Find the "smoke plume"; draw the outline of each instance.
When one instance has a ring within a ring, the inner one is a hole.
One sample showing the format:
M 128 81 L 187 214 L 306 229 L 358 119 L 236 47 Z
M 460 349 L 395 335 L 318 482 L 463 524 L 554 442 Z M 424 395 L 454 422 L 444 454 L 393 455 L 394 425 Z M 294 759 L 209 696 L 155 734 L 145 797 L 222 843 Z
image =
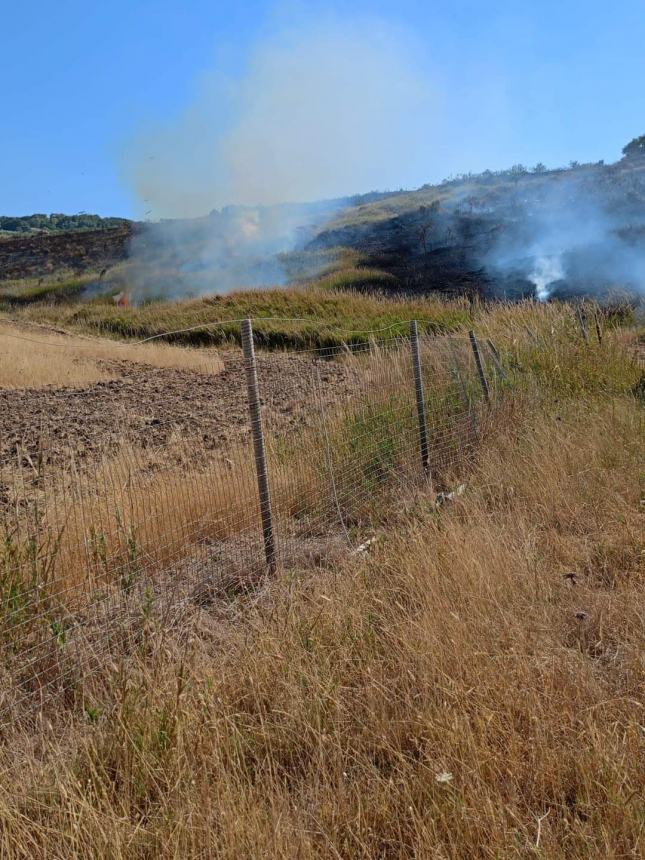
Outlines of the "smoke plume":
M 320 248 L 335 240 L 351 245 L 351 231 L 329 223 L 352 200 L 345 195 L 414 186 L 453 163 L 470 168 L 505 149 L 504 107 L 494 89 L 469 79 L 469 88 L 450 88 L 408 34 L 370 18 L 352 20 L 315 17 L 272 32 L 253 48 L 239 76 L 229 81 L 215 70 L 202 77 L 189 104 L 178 115 L 142 128 L 128 147 L 123 169 L 148 222 L 132 239 L 129 279 L 136 299 L 151 296 L 180 297 L 286 283 L 293 275 L 295 254 L 316 237 Z M 446 184 L 439 211 L 410 213 L 409 268 L 418 267 L 418 280 L 424 289 L 447 278 L 432 261 L 450 259 L 456 274 L 466 267 L 485 272 L 491 291 L 512 296 L 533 294 L 540 298 L 576 293 L 606 294 L 614 286 L 643 293 L 645 278 L 645 172 L 642 157 L 610 165 L 583 165 L 571 170 L 489 172 Z M 356 237 L 372 231 L 374 247 L 400 246 L 404 219 L 365 226 L 357 217 L 353 226 Z M 429 81 L 443 81 L 441 94 Z M 309 254 L 307 275 L 314 275 Z
M 132 251 L 137 291 L 167 291 L 174 276 L 173 294 L 210 292 L 281 282 L 286 276 L 275 254 L 297 248 L 313 224 L 330 217 L 343 203 L 345 194 L 399 186 L 429 158 L 434 95 L 415 61 L 416 50 L 409 37 L 371 21 L 319 22 L 276 33 L 253 51 L 244 74 L 233 82 L 212 74 L 203 79 L 191 104 L 174 120 L 144 129 L 129 147 L 125 170 L 140 202 L 141 213 L 152 219 L 188 219 L 149 224 L 134 241 Z M 167 276 L 163 285 L 151 269 L 152 260 L 160 261 Z M 280 205 L 333 198 L 341 198 L 324 206 Z
M 191 104 L 174 121 L 144 130 L 130 149 L 128 171 L 143 209 L 154 217 L 196 217 L 229 204 L 260 205 L 331 198 L 382 187 L 398 187 L 427 155 L 430 143 L 427 133 L 434 98 L 424 77 L 415 65 L 415 49 L 406 36 L 371 22 L 313 24 L 287 32 L 276 33 L 256 48 L 242 77 L 228 82 L 213 74 L 203 79 Z
M 645 295 L 645 162 L 641 159 L 626 160 L 613 166 L 587 165 L 565 171 L 526 177 L 497 201 L 493 217 L 496 221 L 497 237 L 483 261 L 488 272 L 502 285 L 525 282 L 533 286 L 537 299 L 546 300 L 553 296 L 592 295 L 602 298 L 616 290 Z

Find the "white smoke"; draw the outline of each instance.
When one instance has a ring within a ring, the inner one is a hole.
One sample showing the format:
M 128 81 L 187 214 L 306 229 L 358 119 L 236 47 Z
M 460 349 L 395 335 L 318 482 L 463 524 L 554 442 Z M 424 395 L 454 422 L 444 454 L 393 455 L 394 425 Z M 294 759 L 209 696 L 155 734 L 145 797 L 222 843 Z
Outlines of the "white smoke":
M 535 259 L 533 268 L 528 275 L 528 279 L 534 283 L 535 287 L 536 296 L 539 301 L 545 301 L 550 297 L 552 285 L 563 278 L 565 273 L 560 255 L 554 255 L 550 256 L 542 256 Z
M 190 104 L 177 117 L 142 129 L 129 145 L 123 168 L 144 213 L 152 219 L 200 216 L 229 204 L 258 205 L 339 197 L 352 193 L 399 186 L 418 174 L 431 152 L 436 98 L 421 68 L 420 54 L 411 37 L 372 20 L 314 21 L 291 30 L 276 32 L 254 50 L 240 79 L 228 82 L 215 72 L 203 78 Z
M 344 195 L 412 186 L 455 163 L 471 166 L 504 146 L 503 98 L 493 87 L 475 86 L 449 93 L 444 79 L 441 94 L 429 81 L 443 77 L 429 71 L 429 61 L 412 36 L 373 18 L 352 19 L 349 14 L 338 20 L 316 17 L 270 32 L 251 52 L 238 78 L 227 81 L 216 69 L 203 77 L 188 104 L 179 114 L 141 128 L 127 147 L 123 167 L 144 216 L 153 219 L 183 219 L 150 224 L 131 246 L 136 291 L 145 295 L 192 295 L 282 283 L 289 279 L 282 254 L 303 247 L 311 234 L 344 205 Z M 514 184 L 472 205 L 470 215 L 500 212 L 496 243 L 481 262 L 495 278 L 518 282 L 533 281 L 538 295 L 548 298 L 560 278 L 587 283 L 593 292 L 611 280 L 643 288 L 644 254 L 632 233 L 643 228 L 642 192 L 620 183 L 638 183 L 637 176 L 619 179 L 608 168 L 606 173 L 577 171 L 554 182 L 552 176 L 533 176 L 526 198 L 520 200 Z M 328 204 L 298 205 L 313 200 L 329 200 Z M 636 201 L 625 207 L 631 193 Z
M 497 237 L 493 247 L 486 254 L 483 262 L 491 275 L 502 283 L 528 281 L 534 285 L 536 297 L 542 301 L 558 295 L 578 294 L 606 296 L 614 289 L 638 295 L 645 294 L 645 172 L 631 169 L 629 165 L 619 164 L 614 166 L 591 165 L 549 176 L 529 176 L 524 179 L 521 200 L 513 189 L 506 189 L 498 197 L 495 213 Z
M 190 104 L 177 117 L 142 128 L 127 148 L 123 169 L 138 199 L 141 214 L 151 219 L 194 219 L 149 224 L 131 245 L 133 290 L 141 295 L 193 295 L 280 283 L 287 278 L 276 255 L 297 248 L 314 224 L 329 218 L 342 204 L 282 207 L 283 203 L 322 200 L 399 185 L 422 171 L 430 156 L 435 96 L 421 70 L 420 54 L 410 37 L 373 20 L 315 20 L 273 33 L 253 50 L 242 76 L 231 82 L 212 72 L 201 81 Z

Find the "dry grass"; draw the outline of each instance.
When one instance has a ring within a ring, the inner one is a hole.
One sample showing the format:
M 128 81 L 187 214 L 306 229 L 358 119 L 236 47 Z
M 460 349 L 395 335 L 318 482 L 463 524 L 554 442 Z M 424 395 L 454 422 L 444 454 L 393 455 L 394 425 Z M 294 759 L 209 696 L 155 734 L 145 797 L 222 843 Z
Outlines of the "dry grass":
M 205 450 L 199 437 L 185 437 L 175 431 L 164 446 L 144 446 L 124 443 L 115 451 L 110 449 L 84 462 L 71 450 L 66 458 L 49 464 L 43 443 L 43 458 L 5 464 L 0 470 L 0 482 L 4 490 L 0 523 L 0 599 L 10 599 L 21 611 L 40 620 L 44 609 L 35 596 L 44 583 L 57 605 L 57 618 L 91 600 L 98 589 L 166 572 L 181 561 L 204 554 L 204 546 L 259 532 L 260 523 L 250 432 L 222 450 Z M 265 415 L 267 449 L 274 511 L 280 533 L 296 531 L 312 535 L 338 524 L 337 504 L 355 521 L 371 504 L 370 494 L 396 470 L 399 484 L 409 472 L 420 481 L 412 392 L 408 349 L 394 350 L 374 349 L 359 356 L 347 354 L 337 358 L 352 369 L 352 395 L 326 405 L 325 428 L 318 422 L 286 437 Z M 334 461 L 336 504 L 331 499 L 326 444 Z M 425 360 L 435 385 L 441 377 L 428 348 Z M 248 552 L 237 552 L 236 567 L 249 565 Z M 302 407 L 318 412 L 320 406 L 315 397 Z M 262 556 L 257 540 L 253 541 L 256 567 Z
M 42 746 L 16 737 L 4 750 L 0 850 L 5 857 L 254 857 L 621 858 L 641 856 L 643 769 L 638 724 L 643 636 L 637 481 L 639 418 L 632 403 L 616 399 L 600 407 L 566 406 L 499 433 L 457 506 L 439 515 L 421 509 L 385 536 L 373 557 L 326 573 L 284 575 L 236 627 L 206 630 L 200 610 L 186 620 L 183 633 L 160 638 L 148 621 L 136 652 L 108 679 L 100 701 L 112 703 L 108 711 L 87 700 L 88 725 L 72 724 L 62 738 L 44 737 Z
M 0 326 L 0 387 L 9 388 L 41 387 L 46 385 L 80 387 L 122 375 L 128 368 L 121 362 L 150 365 L 157 367 L 189 369 L 204 373 L 220 372 L 224 365 L 215 350 L 172 346 L 158 341 L 139 345 L 115 342 L 111 340 L 56 333 L 45 327 L 17 325 L 3 322 Z
M 602 346 L 582 343 L 569 310 L 522 307 L 488 320 L 516 392 L 492 410 L 465 491 L 452 506 L 436 508 L 430 495 L 399 484 L 394 504 L 370 485 L 366 495 L 380 505 L 379 538 L 367 554 L 337 556 L 336 564 L 292 562 L 271 581 L 252 582 L 252 590 L 189 600 L 173 627 L 151 602 L 129 616 L 132 634 L 92 680 L 70 685 L 46 708 L 34 732 L 12 726 L 0 754 L 0 856 L 11 858 L 320 857 L 539 858 L 550 860 L 641 857 L 645 786 L 642 742 L 643 562 L 637 473 L 643 439 L 636 366 L 626 358 L 624 333 L 608 334 Z M 195 539 L 235 536 L 240 522 L 258 528 L 243 500 L 255 480 L 243 451 L 203 473 L 179 440 L 166 452 L 124 452 L 94 471 L 77 497 L 67 494 L 82 540 L 70 532 L 69 552 L 82 545 L 98 568 L 108 547 L 128 574 L 134 545 L 139 559 L 161 566 L 177 561 Z M 324 460 L 321 439 L 311 435 L 291 459 L 275 439 L 275 501 L 281 522 L 296 514 L 301 528 L 312 528 Z M 349 481 L 364 479 L 361 462 L 377 428 L 361 418 Z M 87 559 L 70 557 L 61 573 L 87 570 Z M 380 456 L 395 456 L 385 431 L 376 449 Z M 329 426 L 334 452 L 345 426 Z M 139 476 L 134 484 L 128 458 L 135 457 Z M 432 385 L 440 369 L 427 358 Z M 385 396 L 380 375 L 371 383 Z
M 214 454 L 199 461 L 195 454 L 195 441 L 175 437 L 164 448 L 146 448 L 124 445 L 117 452 L 93 461 L 90 468 L 71 465 L 49 477 L 13 477 L 7 468 L 2 473 L 9 509 L 20 509 L 20 517 L 13 517 L 5 510 L 0 532 L 2 538 L 0 600 L 10 592 L 23 612 L 22 620 L 32 613 L 39 619 L 43 611 L 34 580 L 47 584 L 47 593 L 55 598 L 57 618 L 82 607 L 100 595 L 107 584 L 126 589 L 137 581 L 169 573 L 184 561 L 203 561 L 213 543 L 230 541 L 229 558 L 237 568 L 261 565 L 262 556 L 259 541 L 260 519 L 256 501 L 257 487 L 250 445 L 230 445 L 224 454 Z M 280 525 L 291 516 L 304 517 L 330 505 L 318 434 L 310 432 L 306 439 L 316 452 L 298 440 L 287 463 L 272 462 L 273 513 Z M 245 536 L 252 534 L 253 559 L 244 548 Z

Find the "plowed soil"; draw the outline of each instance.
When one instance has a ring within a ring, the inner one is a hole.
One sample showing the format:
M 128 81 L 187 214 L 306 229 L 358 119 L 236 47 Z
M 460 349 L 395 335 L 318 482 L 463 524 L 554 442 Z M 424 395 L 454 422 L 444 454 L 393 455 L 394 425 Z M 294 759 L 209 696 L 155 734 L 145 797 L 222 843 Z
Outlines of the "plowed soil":
M 244 365 L 240 350 L 231 350 L 222 354 L 224 370 L 212 376 L 187 370 L 120 363 L 120 377 L 79 388 L 54 388 L 0 390 L 0 464 L 15 463 L 25 453 L 34 461 L 44 447 L 48 461 L 66 460 L 71 450 L 83 458 L 126 442 L 142 446 L 162 446 L 177 435 L 199 441 L 205 451 L 220 449 L 249 436 L 249 423 Z M 326 402 L 348 396 L 352 388 L 352 370 L 341 363 L 321 360 L 305 355 L 273 353 L 257 353 L 263 407 L 271 432 L 284 433 L 319 420 L 319 396 Z M 319 390 L 315 364 L 322 384 Z

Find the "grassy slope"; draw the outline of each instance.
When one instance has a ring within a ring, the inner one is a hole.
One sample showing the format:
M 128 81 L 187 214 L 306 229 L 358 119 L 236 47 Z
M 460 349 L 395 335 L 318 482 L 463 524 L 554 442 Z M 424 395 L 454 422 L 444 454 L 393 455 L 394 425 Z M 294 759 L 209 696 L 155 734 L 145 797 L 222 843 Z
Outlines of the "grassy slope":
M 193 345 L 211 344 L 239 339 L 239 324 L 222 322 L 252 316 L 258 342 L 271 348 L 322 346 L 365 340 L 366 332 L 388 328 L 388 335 L 407 331 L 407 321 L 415 317 L 427 331 L 444 331 L 465 325 L 468 318 L 465 304 L 461 302 L 448 303 L 434 298 L 423 299 L 389 298 L 343 290 L 347 283 L 341 274 L 327 276 L 317 285 L 310 287 L 238 292 L 219 297 L 172 303 L 157 303 L 136 307 L 122 308 L 103 302 L 50 305 L 37 304 L 12 313 L 15 319 L 49 323 L 68 328 L 120 337 L 143 338 L 176 331 L 166 338 L 172 342 Z M 190 332 L 176 332 L 190 327 Z
M 427 185 L 415 190 L 400 192 L 372 202 L 343 210 L 327 227 L 331 229 L 348 225 L 358 226 L 381 221 L 409 212 L 423 206 L 429 207 L 434 204 L 455 203 L 472 195 L 488 197 L 492 200 L 509 193 L 521 195 L 524 189 L 542 188 L 555 191 L 560 183 L 574 178 L 579 181 L 593 181 L 595 177 L 604 178 L 610 170 L 619 181 L 625 177 L 642 174 L 645 170 L 645 159 L 623 160 L 612 165 L 588 164 L 569 169 L 552 170 L 539 173 L 528 172 L 513 176 L 509 173 L 486 176 L 480 175 L 449 181 L 436 185 Z
M 66 277 L 63 273 L 54 279 L 27 278 L 19 280 L 8 280 L 0 282 L 0 302 L 9 308 L 18 307 L 42 302 L 69 301 L 80 297 L 87 285 L 97 278 L 98 273 L 92 273 L 77 277 Z
M 90 253 L 91 266 L 80 248 L 75 260 L 86 268 L 81 276 L 69 269 L 69 251 L 64 253 L 68 268 L 61 264 L 52 271 L 37 272 L 38 276 L 0 282 L 0 308 L 11 314 L 24 312 L 31 320 L 40 318 L 95 330 L 100 327 L 117 336 L 139 337 L 157 333 L 164 327 L 174 329 L 222 318 L 238 317 L 250 312 L 252 316 L 315 316 L 319 311 L 330 332 L 327 342 L 338 343 L 348 318 L 360 314 L 362 327 L 377 328 L 397 315 L 376 306 L 349 304 L 346 298 L 342 299 L 349 309 L 347 315 L 317 298 L 321 291 L 395 291 L 397 278 L 382 269 L 368 268 L 365 255 L 358 248 L 337 247 L 283 254 L 282 261 L 290 283 L 311 285 L 313 297 L 308 301 L 289 290 L 273 290 L 265 297 L 257 290 L 203 302 L 195 300 L 169 304 L 156 315 L 152 310 L 119 312 L 109 306 L 109 299 L 90 303 L 77 301 L 87 287 L 100 283 L 100 288 L 112 293 L 132 290 L 134 278 L 131 263 L 110 261 L 109 272 L 103 273 L 103 264 Z M 555 193 L 561 183 L 574 180 L 590 188 L 597 182 L 622 205 L 625 189 L 645 171 L 645 160 L 631 159 L 609 166 L 583 165 L 573 169 L 536 174 L 475 176 L 382 197 L 369 203 L 348 207 L 323 228 L 330 230 L 345 227 L 364 227 L 402 215 L 419 215 L 421 208 L 438 204 L 440 213 L 450 213 L 461 204 L 467 210 L 470 201 L 507 210 L 513 200 L 526 194 Z M 187 281 L 185 272 L 173 269 L 177 263 L 170 258 L 157 260 L 158 272 L 150 261 L 147 280 L 160 289 L 175 290 L 180 284 L 198 294 L 201 288 L 210 290 L 218 274 L 194 275 Z M 312 342 L 307 327 L 263 325 L 266 346 L 307 345 Z M 180 339 L 187 344 L 215 343 L 235 335 L 229 327 L 207 336 L 203 331 Z M 422 283 L 441 285 L 442 277 L 433 270 Z M 433 322 L 432 315 L 415 311 L 420 320 Z M 49 307 L 47 303 L 65 304 L 69 307 Z M 399 314 L 409 319 L 406 308 Z
M 223 296 L 174 302 L 154 302 L 130 308 L 117 307 L 109 300 L 52 304 L 39 302 L 5 312 L 5 318 L 19 322 L 40 323 L 89 334 L 128 339 L 160 337 L 169 342 L 189 346 L 207 346 L 240 340 L 239 319 L 253 317 L 257 344 L 269 348 L 308 348 L 362 342 L 371 334 L 378 339 L 407 333 L 409 321 L 416 318 L 421 331 L 440 333 L 473 327 L 488 337 L 526 336 L 527 326 L 546 335 L 565 318 L 557 304 L 537 306 L 529 302 L 519 305 L 493 304 L 489 313 L 485 306 L 472 308 L 465 299 L 448 301 L 443 298 L 394 296 L 362 291 L 367 278 L 376 289 L 386 276 L 353 266 L 326 275 L 308 286 L 236 292 Z M 609 312 L 618 321 L 634 318 L 630 306 L 615 305 Z M 593 318 L 598 309 L 589 304 L 586 312 L 593 337 Z
M 611 858 L 640 856 L 644 785 L 639 734 L 643 584 L 637 475 L 642 439 L 640 408 L 629 393 L 639 375 L 622 352 L 624 335 L 608 336 L 605 351 L 563 338 L 554 357 L 539 342 L 552 320 L 522 309 L 517 318 L 489 320 L 510 359 L 520 360 L 534 382 L 500 419 L 458 504 L 438 513 L 422 503 L 394 514 L 370 557 L 308 575 L 293 569 L 277 577 L 265 601 L 254 602 L 234 625 L 203 623 L 162 638 L 152 618 L 143 625 L 139 645 L 105 681 L 110 713 L 87 706 L 88 725 L 72 724 L 65 735 L 35 749 L 33 738 L 15 738 L 3 751 L 0 853 L 8 857 L 354 857 Z M 533 346 L 514 354 L 516 334 L 527 323 L 538 336 Z

